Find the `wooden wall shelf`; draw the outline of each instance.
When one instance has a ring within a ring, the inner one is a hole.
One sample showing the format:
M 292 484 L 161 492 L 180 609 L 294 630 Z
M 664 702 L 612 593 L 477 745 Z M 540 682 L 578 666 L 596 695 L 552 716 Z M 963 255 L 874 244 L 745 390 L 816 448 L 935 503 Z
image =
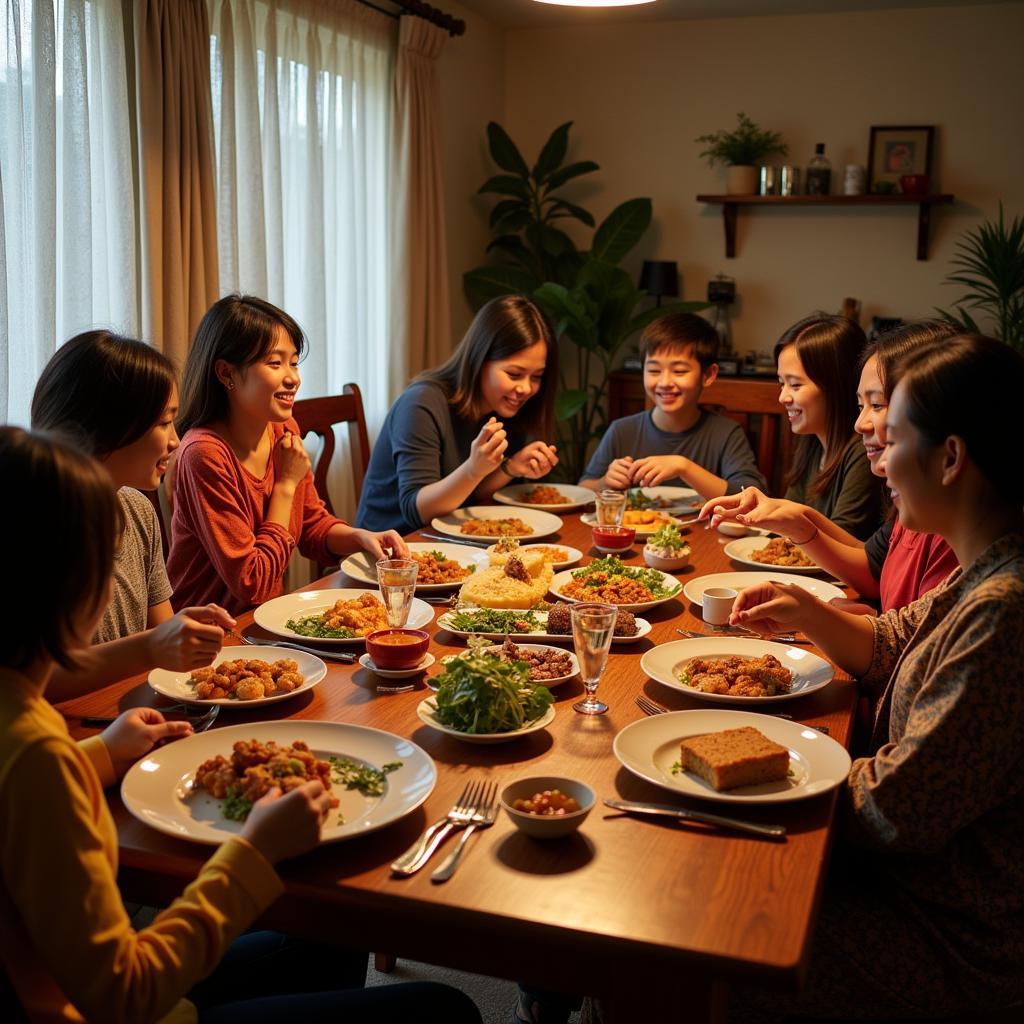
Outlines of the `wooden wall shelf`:
M 931 212 L 931 206 L 952 203 L 956 197 L 951 194 L 907 195 L 881 195 L 873 194 L 852 196 L 842 195 L 799 195 L 793 196 L 763 195 L 713 195 L 704 194 L 696 196 L 697 201 L 710 204 L 721 204 L 726 244 L 726 258 L 733 258 L 736 254 L 736 224 L 738 207 L 746 206 L 918 206 L 917 260 L 928 259 L 928 247 Z

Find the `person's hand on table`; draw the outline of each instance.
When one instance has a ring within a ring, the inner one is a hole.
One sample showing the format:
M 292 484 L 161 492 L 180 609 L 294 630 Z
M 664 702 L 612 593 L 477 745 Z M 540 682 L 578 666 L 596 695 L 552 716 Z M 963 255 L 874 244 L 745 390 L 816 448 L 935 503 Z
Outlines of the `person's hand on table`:
M 354 529 L 351 537 L 359 548 L 366 551 L 374 562 L 379 560 L 391 558 L 408 558 L 410 554 L 409 548 L 403 539 L 396 531 L 392 530 L 376 533 L 361 529 Z
M 667 480 L 683 477 L 686 470 L 688 461 L 685 457 L 676 455 L 645 456 L 633 462 L 631 478 L 633 484 L 637 486 L 656 486 Z
M 774 582 L 764 582 L 746 588 L 739 593 L 734 603 L 729 621 L 731 625 L 743 625 L 766 634 L 798 629 L 806 632 L 806 625 L 821 605 L 820 600 L 801 586 Z
M 698 516 L 698 521 L 706 521 L 709 529 L 715 528 L 724 521 L 737 519 L 755 509 L 759 501 L 768 499 L 757 487 L 749 486 L 734 494 L 715 497 L 704 503 Z
M 209 665 L 221 650 L 225 630 L 234 628 L 236 621 L 230 614 L 216 604 L 185 608 L 149 632 L 148 639 L 150 661 L 153 666 L 174 671 L 188 671 Z
M 297 856 L 314 848 L 320 841 L 322 827 L 330 811 L 330 796 L 319 780 L 312 780 L 283 794 L 279 788 L 274 788 L 254 803 L 241 835 L 265 857 L 270 864 L 275 865 L 282 860 Z
M 148 707 L 140 707 L 127 710 L 100 734 L 102 740 L 110 756 L 116 775 L 120 777 L 138 760 L 147 754 L 159 743 L 189 735 L 193 732 L 191 724 L 185 721 L 167 721 L 157 709 Z
M 632 486 L 633 458 L 628 456 L 614 460 L 609 464 L 604 479 L 608 489 L 625 490 Z
M 541 441 L 534 441 L 525 446 L 518 452 L 507 460 L 507 471 L 511 476 L 538 479 L 545 477 L 559 463 L 556 447 Z
M 482 480 L 500 467 L 508 446 L 507 436 L 502 423 L 491 415 L 471 444 L 470 453 L 466 461 L 470 475 L 477 480 Z

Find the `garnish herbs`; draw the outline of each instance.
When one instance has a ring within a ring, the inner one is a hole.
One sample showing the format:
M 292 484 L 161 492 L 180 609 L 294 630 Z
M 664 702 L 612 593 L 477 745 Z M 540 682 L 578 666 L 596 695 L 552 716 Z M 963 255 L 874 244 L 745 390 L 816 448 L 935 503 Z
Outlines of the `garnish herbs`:
M 653 569 L 627 566 L 616 556 L 608 556 L 594 561 L 583 567 L 572 572 L 572 577 L 587 586 L 587 578 L 592 574 L 598 572 L 621 576 L 638 582 L 647 588 L 655 598 L 673 596 L 682 589 L 681 584 L 675 582 L 670 586 L 666 586 L 665 578 L 661 572 Z
M 295 619 L 289 619 L 286 623 L 286 627 L 296 633 L 305 636 L 319 638 L 346 639 L 352 639 L 358 636 L 356 632 L 346 627 L 332 628 L 325 625 L 323 615 L 313 615 Z
M 404 762 L 393 762 L 385 764 L 380 770 L 342 757 L 332 756 L 329 759 L 332 769 L 332 782 L 342 785 L 349 790 L 355 790 L 366 796 L 381 796 L 386 788 L 386 776 L 401 767 Z

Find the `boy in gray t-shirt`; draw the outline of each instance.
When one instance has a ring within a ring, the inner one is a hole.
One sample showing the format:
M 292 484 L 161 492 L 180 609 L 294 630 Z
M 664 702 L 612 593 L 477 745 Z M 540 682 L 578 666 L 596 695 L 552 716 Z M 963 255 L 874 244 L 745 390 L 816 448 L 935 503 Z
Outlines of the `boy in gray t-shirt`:
M 611 422 L 579 483 L 596 491 L 666 484 L 694 488 L 705 501 L 752 485 L 766 490 L 766 482 L 759 470 L 744 431 L 734 420 L 699 408 L 701 392 L 717 378 L 718 334 L 706 320 L 694 314 L 678 313 L 653 321 L 644 331 L 640 341 L 645 392 L 655 408 Z

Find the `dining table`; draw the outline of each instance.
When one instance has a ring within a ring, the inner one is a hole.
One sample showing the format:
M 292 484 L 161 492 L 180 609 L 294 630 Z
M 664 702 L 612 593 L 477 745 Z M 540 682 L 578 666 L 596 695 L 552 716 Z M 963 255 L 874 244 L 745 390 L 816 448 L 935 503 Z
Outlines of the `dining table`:
M 613 740 L 622 729 L 645 716 L 634 698 L 643 693 L 674 710 L 708 708 L 708 703 L 650 679 L 640 667 L 644 651 L 679 638 L 677 627 L 705 632 L 700 609 L 681 594 L 641 614 L 653 624 L 649 635 L 633 644 L 613 644 L 597 695 L 610 707 L 605 715 L 584 716 L 571 708 L 585 690 L 578 678 L 554 688 L 556 716 L 547 728 L 498 745 L 471 744 L 428 727 L 417 715 L 418 704 L 432 694 L 421 677 L 408 692 L 378 692 L 379 677 L 360 665 L 329 662 L 325 680 L 304 694 L 260 708 L 224 707 L 215 725 L 292 721 L 298 739 L 307 720 L 365 725 L 413 740 L 436 764 L 437 783 L 424 804 L 382 830 L 320 847 L 279 867 L 286 889 L 259 924 L 301 936 L 507 979 L 568 993 L 598 997 L 608 1024 L 641 1021 L 723 1021 L 730 988 L 747 984 L 796 993 L 805 976 L 836 816 L 838 789 L 786 803 L 727 807 L 725 811 L 755 822 L 784 824 L 785 838 L 772 840 L 698 824 L 626 815 L 602 806 L 605 798 L 656 802 L 715 811 L 723 805 L 683 798 L 628 772 L 613 755 Z M 597 793 L 597 805 L 577 832 L 556 841 L 539 841 L 517 830 L 505 814 L 472 837 L 458 872 L 444 884 L 432 884 L 429 867 L 410 877 L 393 876 L 389 865 L 454 804 L 468 782 L 508 783 L 531 776 L 560 776 L 584 782 Z M 127 900 L 165 907 L 197 873 L 211 848 L 155 831 L 131 815 L 114 788 L 107 794 L 119 835 L 119 883 Z M 855 683 L 838 669 L 830 685 L 766 709 L 783 710 L 808 727 L 825 727 L 835 741 L 849 748 L 857 698 Z M 76 738 L 94 734 L 80 719 L 165 702 L 138 675 L 59 705 Z M 673 575 L 680 581 L 739 569 L 722 550 L 730 539 L 697 523 L 683 529 L 692 550 L 689 565 Z M 561 529 L 542 543 L 575 546 L 589 559 L 600 556 L 578 511 L 563 514 Z M 465 640 L 438 628 L 431 622 L 432 677 L 444 671 L 440 656 L 465 651 Z M 337 571 L 301 589 L 369 586 Z M 238 617 L 240 632 L 267 644 L 276 638 L 255 625 L 251 611 Z M 628 565 L 644 565 L 640 540 L 621 556 Z

